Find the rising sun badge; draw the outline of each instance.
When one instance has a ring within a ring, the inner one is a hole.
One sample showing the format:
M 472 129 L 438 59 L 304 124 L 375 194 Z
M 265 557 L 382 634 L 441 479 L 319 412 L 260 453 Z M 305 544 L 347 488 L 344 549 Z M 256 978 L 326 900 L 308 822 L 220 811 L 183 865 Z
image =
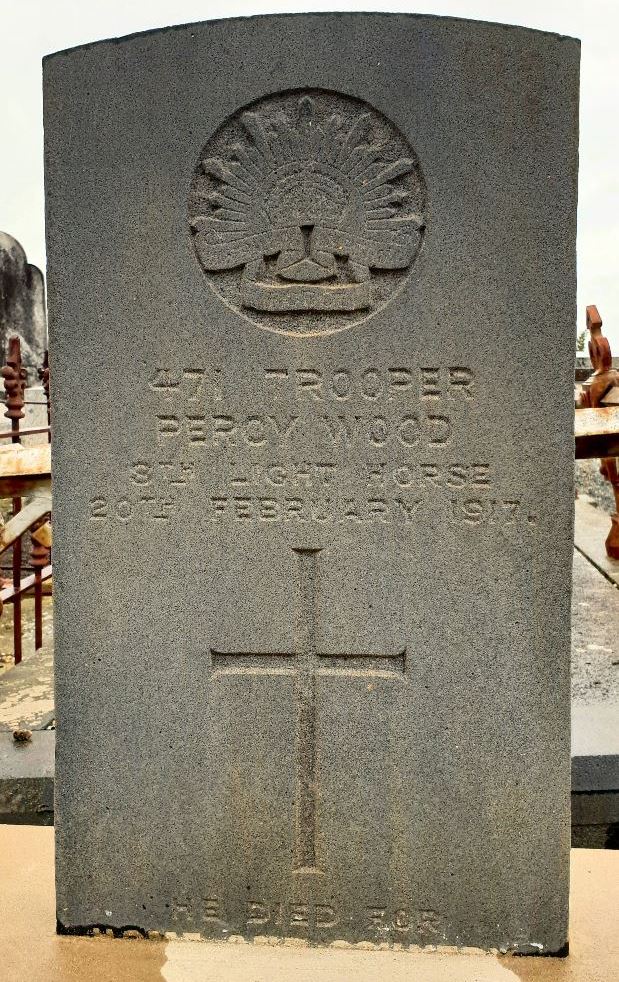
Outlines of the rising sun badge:
M 346 329 L 376 313 L 402 287 L 421 248 L 425 227 L 426 188 L 418 159 L 404 137 L 384 115 L 359 100 L 332 92 L 313 90 L 274 94 L 238 111 L 217 130 L 203 149 L 193 176 L 189 201 L 190 228 L 197 257 L 212 287 L 228 305 L 262 328 L 290 335 L 312 336 Z

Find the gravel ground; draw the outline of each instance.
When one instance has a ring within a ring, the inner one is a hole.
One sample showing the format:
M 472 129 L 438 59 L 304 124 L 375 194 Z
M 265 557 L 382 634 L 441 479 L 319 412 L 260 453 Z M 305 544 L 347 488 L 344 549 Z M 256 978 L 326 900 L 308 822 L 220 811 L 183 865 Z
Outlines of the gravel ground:
M 614 497 L 611 485 L 599 474 L 599 459 L 577 461 L 575 465 L 575 480 L 577 495 L 588 495 L 591 500 L 590 503 L 598 507 L 609 514 L 613 513 L 615 509 Z

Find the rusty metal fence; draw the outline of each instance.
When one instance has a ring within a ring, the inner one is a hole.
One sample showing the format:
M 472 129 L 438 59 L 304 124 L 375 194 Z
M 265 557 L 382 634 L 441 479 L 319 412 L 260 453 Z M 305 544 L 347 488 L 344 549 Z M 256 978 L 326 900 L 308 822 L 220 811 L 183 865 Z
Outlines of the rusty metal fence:
M 27 373 L 22 363 L 20 338 L 12 337 L 9 342 L 6 362 L 0 373 L 4 380 L 5 398 L 5 415 L 11 426 L 0 432 L 0 498 L 11 500 L 10 514 L 0 528 L 0 556 L 11 550 L 10 578 L 3 578 L 0 590 L 0 613 L 3 606 L 10 603 L 13 607 L 13 648 L 15 665 L 22 661 L 22 600 L 25 595 L 34 595 L 35 651 L 43 646 L 43 584 L 48 581 L 51 587 L 51 481 L 50 466 L 51 422 L 49 387 L 49 367 L 47 351 L 38 373 L 45 401 L 36 400 L 36 404 L 46 406 L 47 426 L 24 428 L 25 407 L 34 402 L 27 398 Z M 43 440 L 44 446 L 23 446 L 23 438 L 36 436 Z M 29 533 L 30 541 L 23 539 Z

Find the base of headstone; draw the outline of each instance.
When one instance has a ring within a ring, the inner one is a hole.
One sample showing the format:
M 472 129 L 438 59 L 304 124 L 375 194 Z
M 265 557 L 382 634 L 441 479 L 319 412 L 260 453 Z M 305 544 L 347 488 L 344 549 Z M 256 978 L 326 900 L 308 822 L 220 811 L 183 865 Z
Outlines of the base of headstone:
M 608 982 L 616 976 L 616 911 L 619 907 L 619 852 L 572 850 L 571 858 L 570 936 L 571 950 L 569 959 L 537 958 L 525 960 L 496 952 L 486 954 L 474 949 L 373 951 L 352 947 L 333 947 L 325 950 L 286 944 L 203 943 L 181 936 L 141 941 L 130 931 L 126 939 L 59 937 L 54 932 L 54 906 L 53 829 L 0 826 L 0 908 L 2 912 L 0 955 L 3 978 L 42 982 L 107 982 L 165 979 L 169 982 L 248 982 L 351 982 L 406 982 L 419 978 L 426 982 L 500 982 L 510 979 L 524 979 L 528 982 L 564 982 L 567 973 L 574 982 Z

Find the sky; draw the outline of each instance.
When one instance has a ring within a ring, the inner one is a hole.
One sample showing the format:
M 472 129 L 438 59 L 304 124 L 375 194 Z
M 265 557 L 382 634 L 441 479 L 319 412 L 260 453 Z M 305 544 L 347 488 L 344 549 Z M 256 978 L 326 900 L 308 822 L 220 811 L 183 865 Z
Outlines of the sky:
M 604 321 L 604 329 L 619 356 L 619 130 L 619 0 L 421 0 L 417 2 L 325 3 L 255 3 L 250 0 L 230 0 L 220 5 L 201 0 L 0 0 L 0 229 L 20 240 L 31 262 L 45 270 L 41 59 L 47 53 L 100 39 L 119 36 L 152 28 L 218 17 L 271 13 L 330 10 L 348 11 L 361 10 L 440 14 L 520 25 L 574 36 L 582 39 L 578 240 L 578 331 L 584 329 L 586 304 L 596 303 Z

